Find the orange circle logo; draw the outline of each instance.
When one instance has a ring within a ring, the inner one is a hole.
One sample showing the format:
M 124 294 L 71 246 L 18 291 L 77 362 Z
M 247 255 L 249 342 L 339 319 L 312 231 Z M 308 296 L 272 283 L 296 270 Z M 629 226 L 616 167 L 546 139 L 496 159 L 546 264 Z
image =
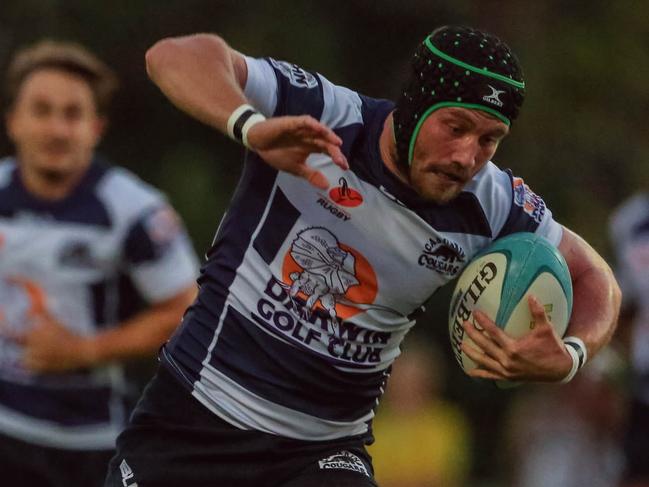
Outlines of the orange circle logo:
M 357 207 L 363 203 L 362 195 L 356 190 L 349 187 L 345 178 L 339 178 L 339 186 L 332 189 L 329 193 L 329 197 L 336 203 L 342 206 L 349 207 Z

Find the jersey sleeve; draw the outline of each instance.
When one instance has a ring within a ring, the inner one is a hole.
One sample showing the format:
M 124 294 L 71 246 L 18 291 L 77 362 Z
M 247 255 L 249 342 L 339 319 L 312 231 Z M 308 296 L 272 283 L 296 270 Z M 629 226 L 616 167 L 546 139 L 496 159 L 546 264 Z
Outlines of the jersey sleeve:
M 244 89 L 244 93 L 246 97 L 251 103 L 258 110 L 267 117 L 273 116 L 277 105 L 278 89 L 277 79 L 270 63 L 263 59 L 257 59 L 246 56 L 244 57 L 247 67 L 247 80 Z
M 166 203 L 160 202 L 155 206 L 144 210 L 129 228 L 124 241 L 123 258 L 128 273 L 137 289 L 148 302 L 156 302 L 169 298 L 189 286 L 197 277 L 198 262 L 188 236 L 176 212 Z
M 506 215 L 501 228 L 496 233 L 498 238 L 517 232 L 530 232 L 542 236 L 555 246 L 559 245 L 563 235 L 563 227 L 554 220 L 551 210 L 546 205 L 543 199 L 531 190 L 522 178 L 513 176 L 509 170 L 500 172 L 499 183 L 497 190 L 500 202 L 499 204 L 501 217 Z
M 334 84 L 320 74 L 308 71 L 295 64 L 270 58 L 258 59 L 246 57 L 248 76 L 244 92 L 249 101 L 266 116 L 301 115 L 310 115 L 333 129 L 356 123 L 360 123 L 362 119 L 361 108 L 362 104 L 360 96 L 356 92 Z
M 244 93 L 254 106 L 268 116 L 299 115 L 310 115 L 320 121 L 323 109 L 323 99 L 322 84 L 320 78 L 315 74 L 305 70 L 297 65 L 284 61 L 279 61 L 272 58 L 256 59 L 246 58 L 248 69 L 248 77 Z

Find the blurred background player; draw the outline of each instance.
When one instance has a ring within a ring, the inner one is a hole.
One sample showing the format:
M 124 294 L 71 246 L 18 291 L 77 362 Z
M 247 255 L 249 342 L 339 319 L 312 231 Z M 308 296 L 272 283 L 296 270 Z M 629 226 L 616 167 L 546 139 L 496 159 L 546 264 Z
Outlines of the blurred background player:
M 612 214 L 610 222 L 610 238 L 614 247 L 617 263 L 616 270 L 624 296 L 620 325 L 621 331 L 620 336 L 628 351 L 632 379 L 630 391 L 631 397 L 624 444 L 626 465 L 624 487 L 649 487 L 649 481 L 649 195 L 642 193 L 630 197 Z
M 446 379 L 446 368 L 442 356 L 433 343 L 423 336 L 409 335 L 405 341 L 402 354 L 393 366 L 385 396 L 382 400 L 373 423 L 373 431 L 378 440 L 367 449 L 372 457 L 377 481 L 381 487 L 457 487 L 465 485 L 471 461 L 471 435 L 468 421 L 461 409 L 442 397 Z
M 101 484 L 116 436 L 127 417 L 124 401 L 127 385 L 119 363 L 127 358 L 151 354 L 166 340 L 195 296 L 197 261 L 181 222 L 162 194 L 123 169 L 113 168 L 94 153 L 106 126 L 106 111 L 118 81 L 111 70 L 81 45 L 45 40 L 16 53 L 8 69 L 6 83 L 6 128 L 17 154 L 0 161 L 0 477 L 5 485 L 85 487 Z

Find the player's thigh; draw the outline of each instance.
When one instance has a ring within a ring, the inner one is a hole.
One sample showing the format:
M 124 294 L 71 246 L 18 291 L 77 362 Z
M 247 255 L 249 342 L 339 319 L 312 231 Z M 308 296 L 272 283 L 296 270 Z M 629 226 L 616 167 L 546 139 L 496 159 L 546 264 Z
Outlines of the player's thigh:
M 378 487 L 373 477 L 373 470 L 371 458 L 366 451 L 363 440 L 354 440 L 344 448 L 339 445 L 326 445 L 323 449 L 319 445 L 314 451 L 310 445 L 302 458 L 310 458 L 306 463 L 300 462 L 302 466 L 298 469 L 282 483 L 279 487 Z
M 368 476 L 356 472 L 336 471 L 334 470 L 330 471 L 323 470 L 319 471 L 312 471 L 301 475 L 280 486 L 281 487 L 378 487 L 376 482 Z

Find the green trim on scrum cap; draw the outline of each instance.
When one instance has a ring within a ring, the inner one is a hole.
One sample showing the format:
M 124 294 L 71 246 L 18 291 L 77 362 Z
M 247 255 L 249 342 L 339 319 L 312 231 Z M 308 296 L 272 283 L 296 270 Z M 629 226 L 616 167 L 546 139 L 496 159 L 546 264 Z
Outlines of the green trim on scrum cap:
M 457 59 L 441 51 L 434 46 L 429 35 L 424 42 L 427 48 L 434 54 L 443 59 L 456 65 L 474 72 L 484 76 L 492 78 L 511 85 L 520 89 L 525 89 L 525 83 L 511 79 L 511 78 L 495 73 L 483 68 L 478 68 Z
M 408 155 L 408 165 L 411 165 L 416 139 L 423 123 L 430 114 L 436 110 L 447 107 L 457 107 L 484 111 L 494 116 L 509 126 L 511 125 L 511 121 L 501 113 L 491 108 L 479 104 L 456 102 L 440 102 L 430 107 L 423 113 L 415 127 L 410 141 Z

